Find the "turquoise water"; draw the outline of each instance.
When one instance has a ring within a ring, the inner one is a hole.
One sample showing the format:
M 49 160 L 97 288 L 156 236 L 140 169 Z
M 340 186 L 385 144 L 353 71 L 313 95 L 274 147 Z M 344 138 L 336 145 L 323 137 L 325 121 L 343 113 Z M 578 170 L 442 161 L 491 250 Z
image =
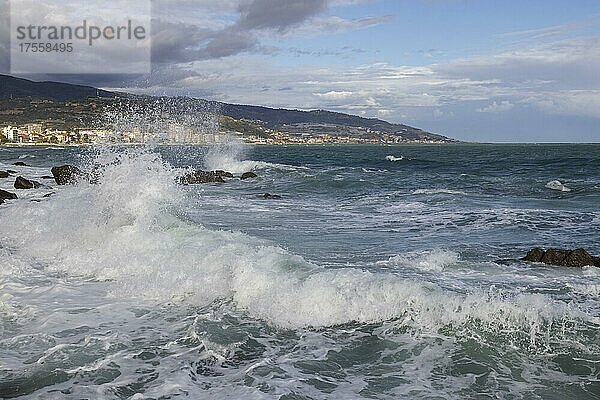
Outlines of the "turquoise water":
M 52 166 L 68 162 L 100 171 L 100 184 L 18 191 L 20 199 L 0 206 L 0 397 L 120 399 L 218 398 L 299 399 L 495 398 L 508 399 L 591 399 L 600 397 L 600 268 L 573 269 L 530 265 L 518 261 L 532 246 L 582 248 L 600 256 L 600 145 L 299 146 L 245 146 L 233 144 L 214 148 L 176 147 L 97 149 L 0 148 L 0 170 L 9 169 L 52 186 L 52 181 L 41 179 Z M 231 170 L 236 175 L 252 170 L 260 176 L 252 181 L 233 179 L 222 185 L 178 186 L 173 179 L 187 167 Z M 13 179 L 0 180 L 0 188 L 11 190 Z M 263 199 L 263 193 L 279 194 L 282 199 Z M 14 161 L 25 161 L 29 167 L 10 166 Z

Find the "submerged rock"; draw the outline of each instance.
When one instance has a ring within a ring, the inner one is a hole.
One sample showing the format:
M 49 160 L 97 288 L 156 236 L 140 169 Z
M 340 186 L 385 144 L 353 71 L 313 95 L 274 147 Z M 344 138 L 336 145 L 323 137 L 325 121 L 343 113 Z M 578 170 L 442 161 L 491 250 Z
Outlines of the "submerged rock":
M 75 166 L 71 165 L 65 165 L 61 166 L 53 167 L 51 170 L 56 183 L 59 185 L 75 184 L 78 180 L 84 177 L 84 173 L 80 169 Z
M 529 262 L 537 262 L 551 265 L 569 267 L 600 266 L 600 257 L 595 257 L 591 255 L 585 250 L 580 248 L 575 250 L 555 249 L 550 249 L 546 250 L 541 248 L 532 248 L 522 260 Z
M 24 167 L 28 166 L 27 164 L 21 161 L 19 161 L 14 163 L 11 165 L 18 166 L 26 166 Z
M 247 172 L 243 174 L 242 173 L 241 179 L 243 180 L 256 178 L 259 176 L 252 172 Z
M 0 200 L 4 201 L 5 200 L 9 200 L 16 199 L 19 197 L 14 193 L 3 190 L 0 189 Z
M 282 199 L 282 196 L 274 194 L 266 193 L 262 195 L 261 198 L 265 199 L 276 200 Z
M 6 171 L 0 171 L 0 178 L 2 179 L 7 178 L 11 175 Z
M 225 183 L 225 180 L 222 178 L 225 176 L 224 171 L 208 171 L 199 170 L 186 174 L 178 178 L 178 182 L 181 184 L 188 185 L 210 183 Z
M 16 178 L 14 185 L 15 189 L 21 189 L 21 190 L 37 188 L 44 186 L 38 182 L 29 180 L 20 176 Z

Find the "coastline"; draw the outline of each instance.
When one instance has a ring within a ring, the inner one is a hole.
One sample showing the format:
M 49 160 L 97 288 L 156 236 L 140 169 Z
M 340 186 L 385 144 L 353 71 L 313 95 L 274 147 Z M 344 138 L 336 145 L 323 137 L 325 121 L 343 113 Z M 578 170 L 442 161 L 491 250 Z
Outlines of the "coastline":
M 0 147 L 15 148 L 23 148 L 54 147 L 58 148 L 65 147 L 75 148 L 80 147 L 91 147 L 97 145 L 130 146 L 155 145 L 166 146 L 217 146 L 228 142 L 216 143 L 133 143 L 120 142 L 118 143 L 97 143 L 75 144 L 38 143 L 6 143 L 0 144 Z M 307 143 L 300 143 L 296 142 L 284 143 L 249 142 L 245 141 L 243 143 L 248 145 L 267 146 L 309 146 L 313 147 L 330 146 L 381 146 L 386 147 L 395 146 L 418 145 L 429 146 L 444 145 L 475 144 L 466 142 L 437 142 L 427 143 L 417 142 L 395 143 Z

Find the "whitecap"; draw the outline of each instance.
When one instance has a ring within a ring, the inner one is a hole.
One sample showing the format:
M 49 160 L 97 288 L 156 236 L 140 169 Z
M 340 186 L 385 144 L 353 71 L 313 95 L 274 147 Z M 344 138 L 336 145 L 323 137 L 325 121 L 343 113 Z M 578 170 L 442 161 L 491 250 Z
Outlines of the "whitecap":
M 237 174 L 241 174 L 259 169 L 271 168 L 285 170 L 294 170 L 298 168 L 290 165 L 270 163 L 262 161 L 244 160 L 243 157 L 249 150 L 249 146 L 242 141 L 236 138 L 229 138 L 231 140 L 212 146 L 204 156 L 204 167 L 208 170 L 221 170 Z
M 376 264 L 381 266 L 398 268 L 401 267 L 409 267 L 429 271 L 441 271 L 452 265 L 457 264 L 460 259 L 460 255 L 453 251 L 449 251 L 438 249 L 424 252 L 412 252 L 402 255 L 398 255 L 391 257 L 387 260 L 377 262 Z
M 178 209 L 186 206 L 185 192 L 175 183 L 176 172 L 157 155 L 130 148 L 124 152 L 99 154 L 95 162 L 101 166 L 98 183 L 94 185 L 84 183 L 60 189 L 56 195 L 41 203 L 27 203 L 6 209 L 0 216 L 0 225 L 12 227 L 5 235 L 6 243 L 16 249 L 11 258 L 45 263 L 47 270 L 61 272 L 73 277 L 82 276 L 105 282 L 111 296 L 128 299 L 142 298 L 165 302 L 182 301 L 203 305 L 222 299 L 231 300 L 236 307 L 275 326 L 293 328 L 331 326 L 355 321 L 363 323 L 396 320 L 420 330 L 435 332 L 445 326 L 468 326 L 474 319 L 483 321 L 486 329 L 511 329 L 530 332 L 533 340 L 544 336 L 542 321 L 563 321 L 564 317 L 578 318 L 576 311 L 556 304 L 549 306 L 550 298 L 538 295 L 512 294 L 494 296 L 484 293 L 454 293 L 431 283 L 402 278 L 393 273 L 371 272 L 355 268 L 328 269 L 312 263 L 277 246 L 242 233 L 212 230 L 177 218 Z M 459 262 L 459 254 L 439 250 L 402 259 L 398 257 L 387 260 L 390 266 L 410 265 L 417 268 L 438 271 Z
M 572 189 L 567 187 L 562 183 L 558 180 L 554 180 L 549 182 L 545 185 L 546 188 L 558 191 L 566 192 L 570 192 L 573 190 Z
M 418 189 L 416 190 L 411 194 L 416 195 L 430 195 L 440 194 L 461 195 L 466 195 L 466 192 L 448 189 L 439 188 L 441 189 Z
M 389 155 L 384 158 L 388 161 L 394 162 L 399 161 L 401 161 L 405 158 L 402 156 L 398 157 L 391 155 Z

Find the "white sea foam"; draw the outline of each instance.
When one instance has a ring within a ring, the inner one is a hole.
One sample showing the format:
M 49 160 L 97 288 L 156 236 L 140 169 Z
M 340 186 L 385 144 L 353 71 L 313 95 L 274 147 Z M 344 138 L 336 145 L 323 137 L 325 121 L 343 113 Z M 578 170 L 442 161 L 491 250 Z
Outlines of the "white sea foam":
M 563 183 L 558 180 L 554 180 L 549 182 L 545 185 L 546 188 L 558 191 L 567 192 L 571 192 L 572 190 L 573 189 L 566 187 Z
M 449 292 L 433 284 L 403 279 L 393 274 L 368 272 L 356 269 L 325 269 L 277 247 L 240 233 L 216 231 L 182 221 L 176 217 L 178 208 L 185 206 L 184 193 L 175 183 L 173 170 L 157 155 L 132 148 L 119 153 L 101 152 L 95 161 L 103 166 L 98 185 L 82 184 L 65 188 L 43 203 L 26 203 L 19 207 L 9 208 L 0 217 L 0 224 L 12 228 L 2 236 L 17 249 L 13 257 L 46 263 L 48 269 L 110 282 L 111 295 L 124 298 L 136 297 L 165 301 L 182 300 L 205 305 L 219 299 L 232 299 L 237 306 L 251 315 L 282 327 L 329 326 L 353 321 L 370 322 L 396 319 L 417 329 L 436 331 L 446 325 L 466 324 L 475 319 L 487 326 L 532 331 L 533 340 L 538 337 L 544 321 L 561 320 L 565 315 L 576 316 L 576 311 L 554 303 L 548 297 L 537 295 L 490 295 L 485 293 L 461 294 Z M 458 262 L 458 254 L 435 251 L 418 260 L 390 259 L 389 263 L 413 263 L 417 268 L 440 270 Z
M 384 158 L 388 161 L 393 162 L 401 161 L 405 159 L 404 158 L 403 156 L 397 157 L 393 155 L 389 155 Z
M 597 297 L 600 295 L 600 284 L 586 284 L 570 283 L 566 285 L 571 288 L 574 292 L 581 294 Z
M 269 163 L 263 161 L 243 160 L 249 149 L 249 145 L 245 143 L 241 140 L 235 137 L 231 137 L 210 147 L 204 157 L 204 167 L 208 170 L 222 170 L 236 174 L 241 174 L 259 169 L 272 168 L 286 170 L 294 170 L 298 168 L 289 165 Z
M 460 195 L 466 195 L 466 193 L 462 191 L 460 191 L 449 189 L 445 189 L 442 188 L 438 189 L 418 189 L 416 190 L 411 194 L 416 195 L 430 195 L 441 194 Z
M 437 249 L 432 251 L 420 252 L 412 252 L 407 254 L 390 257 L 388 260 L 376 262 L 379 265 L 389 267 L 410 267 L 430 271 L 442 271 L 448 267 L 458 263 L 460 259 L 460 255 L 456 252 Z
M 381 173 L 388 172 L 388 171 L 384 169 L 385 170 L 377 169 L 378 170 L 373 169 L 361 168 L 362 171 L 366 173 Z

